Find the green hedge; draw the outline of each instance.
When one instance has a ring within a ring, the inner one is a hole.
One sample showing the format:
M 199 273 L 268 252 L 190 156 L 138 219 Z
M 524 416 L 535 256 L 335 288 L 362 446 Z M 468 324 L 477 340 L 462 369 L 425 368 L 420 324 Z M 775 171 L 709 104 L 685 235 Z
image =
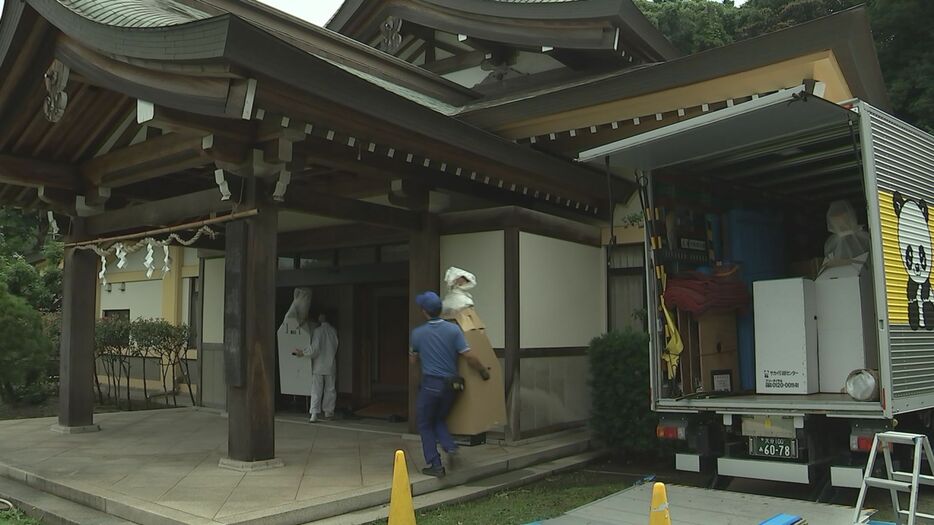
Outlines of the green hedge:
M 659 450 L 656 435 L 657 416 L 650 410 L 650 383 L 649 379 L 648 338 L 646 334 L 628 329 L 622 332 L 614 331 L 594 339 L 590 344 L 589 353 L 593 413 L 592 427 L 600 438 L 615 452 L 626 457 L 642 455 L 650 451 L 653 455 Z

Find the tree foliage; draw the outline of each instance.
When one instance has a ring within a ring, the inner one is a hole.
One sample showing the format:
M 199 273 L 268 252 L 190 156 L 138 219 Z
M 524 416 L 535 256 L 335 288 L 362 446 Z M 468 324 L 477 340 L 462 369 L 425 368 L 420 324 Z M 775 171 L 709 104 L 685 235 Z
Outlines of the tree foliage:
M 656 434 L 657 418 L 650 408 L 650 388 L 648 364 L 649 343 L 647 334 L 629 329 L 621 332 L 611 332 L 595 339 L 590 343 L 589 356 L 591 375 L 592 407 L 592 427 L 613 451 L 627 456 L 649 453 L 659 449 Z
M 24 299 L 34 308 L 42 312 L 55 312 L 60 309 L 61 301 L 62 278 L 61 265 L 63 253 L 63 244 L 48 235 L 47 223 L 34 213 L 25 213 L 18 210 L 0 208 L 0 283 L 4 283 L 10 293 Z
M 636 0 L 637 4 L 646 15 L 682 52 L 690 54 L 729 44 L 810 21 L 862 4 L 867 5 L 880 63 L 895 114 L 906 121 L 934 133 L 934 34 L 929 29 L 934 23 L 934 8 L 929 0 L 750 0 L 738 8 L 731 1 L 719 2 L 707 0 Z
M 7 403 L 17 402 L 36 387 L 41 392 L 46 379 L 51 344 L 44 330 L 40 315 L 25 300 L 10 293 L 4 285 L 0 284 L 0 399 Z

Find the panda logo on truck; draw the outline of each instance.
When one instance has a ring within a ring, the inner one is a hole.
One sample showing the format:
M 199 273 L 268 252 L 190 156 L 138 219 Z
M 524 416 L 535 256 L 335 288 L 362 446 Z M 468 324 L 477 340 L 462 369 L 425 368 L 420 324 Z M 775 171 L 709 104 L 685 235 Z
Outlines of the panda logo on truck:
M 907 199 L 896 191 L 893 196 L 894 210 L 898 219 L 898 243 L 902 261 L 908 273 L 907 295 L 909 324 L 912 330 L 934 330 L 934 297 L 932 297 L 930 279 L 931 273 L 932 241 L 929 224 L 929 210 L 926 202 L 922 199 Z

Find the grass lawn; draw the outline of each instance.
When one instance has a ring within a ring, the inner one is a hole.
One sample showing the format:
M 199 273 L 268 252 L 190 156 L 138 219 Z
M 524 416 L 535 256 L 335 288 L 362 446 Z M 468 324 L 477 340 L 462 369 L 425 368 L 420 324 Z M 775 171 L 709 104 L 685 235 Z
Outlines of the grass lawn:
M 637 477 L 612 473 L 602 473 L 586 469 L 557 475 L 532 484 L 501 492 L 473 501 L 418 513 L 418 525 L 472 525 L 477 524 L 522 525 L 559 516 L 570 510 L 630 487 Z M 388 523 L 384 519 L 380 524 Z
M 40 525 L 40 522 L 31 518 L 27 517 L 23 514 L 14 510 L 12 511 L 4 511 L 0 512 L 0 525 Z

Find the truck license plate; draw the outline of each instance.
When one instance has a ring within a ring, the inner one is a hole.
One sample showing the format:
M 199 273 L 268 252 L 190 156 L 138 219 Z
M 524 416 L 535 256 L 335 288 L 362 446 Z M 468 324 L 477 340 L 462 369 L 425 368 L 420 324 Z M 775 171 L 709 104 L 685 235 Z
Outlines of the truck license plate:
M 750 455 L 764 457 L 787 459 L 798 459 L 798 452 L 797 442 L 795 439 L 767 437 L 750 437 Z

